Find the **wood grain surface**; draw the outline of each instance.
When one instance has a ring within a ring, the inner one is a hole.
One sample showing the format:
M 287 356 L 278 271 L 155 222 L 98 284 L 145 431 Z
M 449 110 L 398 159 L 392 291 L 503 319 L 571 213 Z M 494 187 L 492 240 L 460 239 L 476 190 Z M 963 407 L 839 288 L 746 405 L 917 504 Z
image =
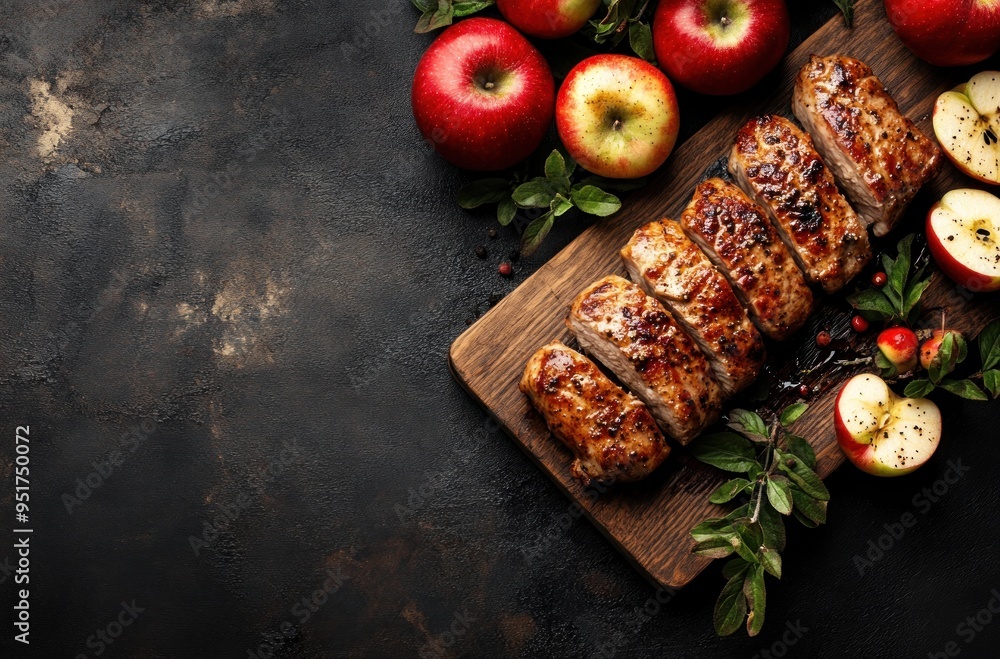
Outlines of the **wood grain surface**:
M 698 182 L 728 153 L 738 127 L 752 115 L 770 112 L 789 116 L 793 77 L 811 54 L 840 54 L 858 58 L 870 64 L 902 108 L 930 136 L 930 113 L 937 95 L 963 81 L 966 71 L 935 69 L 916 59 L 892 33 L 879 0 L 860 0 L 857 5 L 854 29 L 847 29 L 838 15 L 787 56 L 776 73 L 756 89 L 746 103 L 736 103 L 676 149 L 666 166 L 641 191 L 630 194 L 619 214 L 593 225 L 457 338 L 451 347 L 449 361 L 453 374 L 626 557 L 655 584 L 679 588 L 689 582 L 711 561 L 691 554 L 690 528 L 704 518 L 724 514 L 724 508 L 707 502 L 709 493 L 725 479 L 721 472 L 697 463 L 678 447 L 659 470 L 642 483 L 586 492 L 570 475 L 571 453 L 553 438 L 516 386 L 525 362 L 536 349 L 555 338 L 576 345 L 563 323 L 571 300 L 585 286 L 607 273 L 626 274 L 617 253 L 638 226 L 661 217 L 677 218 Z M 770 393 L 762 409 L 771 412 L 798 398 L 799 384 L 811 386 L 810 409 L 795 427 L 797 432 L 809 438 L 818 455 L 818 471 L 824 478 L 845 460 L 836 445 L 831 414 L 837 385 L 860 366 L 835 366 L 833 360 L 872 353 L 873 337 L 855 337 L 848 327 L 849 307 L 841 295 L 825 298 L 803 331 L 784 344 L 769 344 Z M 930 325 L 946 309 L 950 325 L 973 336 L 989 321 L 1000 316 L 996 295 L 971 295 L 937 273 L 925 297 L 925 317 Z M 929 204 L 954 187 L 981 187 L 947 164 L 939 177 L 919 195 L 894 233 L 873 245 L 876 252 L 892 246 L 904 234 L 920 230 Z M 812 339 L 820 328 L 833 333 L 835 351 L 819 351 Z

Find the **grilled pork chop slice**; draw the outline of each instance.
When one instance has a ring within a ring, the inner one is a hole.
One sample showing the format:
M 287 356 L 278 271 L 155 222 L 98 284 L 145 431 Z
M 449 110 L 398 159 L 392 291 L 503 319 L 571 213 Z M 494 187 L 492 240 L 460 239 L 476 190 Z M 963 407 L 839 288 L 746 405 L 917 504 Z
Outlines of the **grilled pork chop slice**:
M 638 481 L 660 466 L 671 450 L 646 406 L 638 399 L 607 378 L 590 359 L 558 342 L 553 342 L 539 349 L 528 361 L 519 386 L 543 417 L 552 433 L 575 454 L 570 473 L 586 487 L 593 481 L 605 483 Z
M 838 291 L 863 268 L 872 256 L 866 229 L 837 187 L 833 176 L 817 153 L 809 136 L 784 117 L 767 115 L 753 118 L 740 129 L 729 159 L 729 169 L 744 190 L 766 209 L 776 229 L 809 281 L 816 283 L 829 293 Z
M 684 234 L 678 222 L 666 219 L 650 223 L 638 229 L 620 253 L 632 279 L 664 305 L 692 339 L 696 341 L 710 364 L 715 377 L 725 395 L 729 396 L 750 384 L 757 376 L 766 357 L 762 338 L 751 322 L 728 282 L 696 245 Z
M 803 325 L 813 308 L 813 296 L 801 272 L 768 219 L 765 211 L 736 186 L 718 178 L 710 178 L 698 185 L 691 201 L 682 214 L 681 224 L 685 232 L 703 251 L 729 280 L 753 321 L 764 334 L 776 340 L 785 340 Z
M 852 58 L 837 56 L 822 57 L 813 55 L 799 73 L 795 85 L 792 105 L 794 114 L 812 136 L 819 151 L 866 224 L 873 225 L 876 237 L 887 234 L 920 188 L 937 174 L 942 164 L 940 149 L 900 112 L 897 105 L 868 65 Z
M 626 279 L 612 275 L 599 280 L 581 292 L 573 302 L 566 322 L 584 348 L 611 369 L 622 383 L 643 400 L 664 429 L 682 444 L 686 444 L 718 418 L 722 401 L 721 390 L 713 378 L 708 363 L 697 346 L 683 331 L 661 304 Z

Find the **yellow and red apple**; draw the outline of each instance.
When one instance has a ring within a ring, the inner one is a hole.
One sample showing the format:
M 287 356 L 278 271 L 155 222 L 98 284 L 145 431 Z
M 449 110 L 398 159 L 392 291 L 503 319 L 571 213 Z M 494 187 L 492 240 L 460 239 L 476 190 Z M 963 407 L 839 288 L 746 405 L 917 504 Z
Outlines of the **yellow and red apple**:
M 919 341 L 917 336 L 911 329 L 900 326 L 884 329 L 877 338 L 877 346 L 882 354 L 894 367 L 896 374 L 905 373 L 915 368 L 918 361 Z
M 603 0 L 496 0 L 497 7 L 503 17 L 523 33 L 539 38 L 552 39 L 568 36 L 580 30 L 595 13 Z
M 570 71 L 559 90 L 556 100 L 556 123 L 559 136 L 572 158 L 587 171 L 609 178 L 636 178 L 650 174 L 666 161 L 676 142 L 679 128 L 679 111 L 675 92 L 669 80 L 658 68 L 639 58 L 615 54 L 602 54 L 586 58 Z
M 929 249 L 936 263 L 945 274 L 958 284 L 974 292 L 988 292 L 1000 289 L 1000 199 L 985 191 L 974 189 L 957 189 L 946 193 L 942 199 L 932 206 L 927 218 L 926 229 Z

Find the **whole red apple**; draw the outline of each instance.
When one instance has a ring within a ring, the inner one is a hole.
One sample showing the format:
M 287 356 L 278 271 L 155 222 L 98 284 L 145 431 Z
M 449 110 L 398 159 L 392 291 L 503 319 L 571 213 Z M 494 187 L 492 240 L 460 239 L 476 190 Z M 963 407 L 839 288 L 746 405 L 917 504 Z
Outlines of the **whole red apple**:
M 420 132 L 440 155 L 450 162 L 465 169 L 483 171 L 503 169 L 523 160 L 538 147 L 552 121 L 555 92 L 553 76 L 544 58 L 520 33 L 503 21 L 487 18 L 469 18 L 449 27 L 434 41 L 422 57 L 415 71 L 411 96 L 413 112 Z
M 556 103 L 556 124 L 560 138 L 569 153 L 584 169 L 601 176 L 612 178 L 637 178 L 651 173 L 667 159 L 676 141 L 679 128 L 679 109 L 672 85 L 658 68 L 639 58 L 614 54 L 602 54 L 586 58 L 570 71 L 560 88 Z
M 540 38 L 551 39 L 566 37 L 580 30 L 594 14 L 603 0 L 497 0 L 497 7 L 503 17 L 523 33 Z
M 657 59 L 672 80 L 696 92 L 713 95 L 730 95 L 745 91 L 757 83 L 779 63 L 787 47 L 790 33 L 789 15 L 784 0 L 661 0 L 654 17 L 653 28 L 654 49 Z
M 893 29 L 909 49 L 917 56 L 934 65 L 941 66 L 959 66 L 973 64 L 985 60 L 1000 49 L 1000 3 L 996 0 L 885 0 L 886 13 Z

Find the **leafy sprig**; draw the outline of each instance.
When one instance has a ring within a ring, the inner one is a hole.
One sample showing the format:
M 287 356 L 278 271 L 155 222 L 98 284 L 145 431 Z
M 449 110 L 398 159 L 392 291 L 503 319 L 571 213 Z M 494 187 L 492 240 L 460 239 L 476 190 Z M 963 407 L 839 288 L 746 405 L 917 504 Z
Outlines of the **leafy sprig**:
M 886 285 L 880 288 L 868 288 L 847 297 L 848 302 L 862 315 L 869 320 L 887 322 L 899 321 L 911 325 L 920 317 L 920 298 L 931 282 L 931 276 L 926 276 L 927 270 L 926 264 L 917 266 L 912 257 L 912 244 L 916 234 L 910 234 L 902 239 L 897 246 L 897 255 L 895 259 L 886 254 L 882 254 L 882 264 L 887 276 Z
M 967 399 L 982 401 L 1000 397 L 1000 371 L 996 368 L 1000 363 L 1000 321 L 994 321 L 981 332 L 977 341 L 979 354 L 982 364 L 979 372 L 963 379 L 948 378 L 968 355 L 968 345 L 960 333 L 948 332 L 944 335 L 937 355 L 930 365 L 927 378 L 919 378 L 908 383 L 904 391 L 904 396 L 917 398 L 926 397 L 938 388 Z M 978 379 L 982 380 L 983 388 L 976 383 Z
M 473 14 L 495 4 L 495 0 L 411 0 L 414 6 L 421 11 L 421 15 L 417 22 L 414 32 L 419 33 L 426 33 L 452 24 L 454 18 L 459 18 Z
M 576 170 L 576 162 L 554 149 L 545 160 L 543 175 L 525 180 L 526 176 L 515 173 L 512 179 L 490 178 L 475 181 L 458 190 L 458 204 L 467 210 L 488 203 L 497 203 L 497 217 L 500 224 L 506 226 L 515 218 L 518 209 L 544 209 L 543 213 L 528 224 L 522 235 L 521 253 L 527 257 L 537 249 L 553 227 L 556 218 L 575 208 L 585 213 L 603 217 L 617 212 L 621 206 L 619 198 L 603 189 L 629 190 L 642 185 L 645 180 L 617 181 L 589 175 L 574 184 L 571 179 Z
M 839 8 L 843 15 L 846 27 L 851 28 L 853 25 L 854 12 L 856 0 L 833 0 L 834 4 Z
M 715 559 L 731 557 L 723 567 L 722 574 L 727 580 L 714 609 L 714 626 L 719 635 L 730 635 L 745 621 L 748 634 L 754 637 L 763 627 L 766 602 L 765 573 L 780 579 L 782 572 L 781 553 L 785 548 L 784 516 L 793 516 L 810 529 L 825 523 L 829 492 L 815 471 L 816 455 L 807 440 L 787 430 L 808 409 L 805 403 L 796 403 L 786 408 L 769 428 L 758 414 L 744 410 L 732 410 L 728 425 L 732 432 L 721 432 L 703 437 L 691 447 L 691 454 L 701 462 L 742 475 L 725 482 L 711 494 L 710 502 L 724 504 L 737 500 L 739 505 L 725 517 L 707 519 L 693 528 L 690 533 L 696 542 L 693 553 Z
M 630 47 L 640 57 L 652 63 L 656 63 L 650 24 L 646 12 L 650 0 L 604 0 L 608 10 L 602 18 L 590 21 L 588 32 L 595 42 L 599 44 L 609 42 L 616 47 L 627 35 Z

